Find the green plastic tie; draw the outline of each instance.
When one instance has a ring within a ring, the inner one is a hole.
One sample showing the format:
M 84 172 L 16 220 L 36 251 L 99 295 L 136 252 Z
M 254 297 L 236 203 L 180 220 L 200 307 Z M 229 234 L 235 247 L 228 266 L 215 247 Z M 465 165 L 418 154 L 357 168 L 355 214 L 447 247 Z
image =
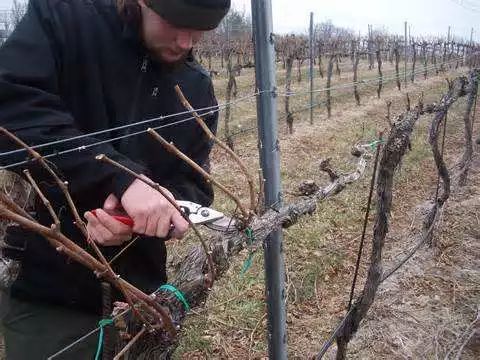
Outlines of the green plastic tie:
M 110 325 L 114 324 L 113 319 L 106 318 L 108 319 L 103 319 L 99 321 L 98 325 L 100 328 L 99 336 L 95 358 L 95 360 L 100 360 L 101 355 L 102 353 L 104 337 L 104 327 Z
M 190 306 L 183 293 L 178 289 L 174 286 L 170 284 L 165 284 L 161 286 L 160 287 L 157 291 L 165 290 L 165 291 L 173 293 L 178 300 L 182 303 L 186 312 L 190 311 Z
M 244 275 L 251 267 L 253 263 L 253 253 L 251 252 L 248 257 L 245 261 L 242 267 L 241 274 L 242 275 Z
M 377 150 L 376 149 L 379 144 L 383 144 L 386 142 L 383 139 L 381 140 L 377 140 L 372 142 L 366 145 L 369 146 L 371 146 L 369 147 L 373 150 Z
M 251 267 L 253 263 L 253 260 L 254 252 L 250 251 L 248 258 L 245 261 L 242 267 L 241 274 L 242 275 L 244 275 Z M 251 246 L 256 241 L 254 235 L 253 231 L 250 227 L 245 230 L 245 232 L 247 236 L 247 244 Z

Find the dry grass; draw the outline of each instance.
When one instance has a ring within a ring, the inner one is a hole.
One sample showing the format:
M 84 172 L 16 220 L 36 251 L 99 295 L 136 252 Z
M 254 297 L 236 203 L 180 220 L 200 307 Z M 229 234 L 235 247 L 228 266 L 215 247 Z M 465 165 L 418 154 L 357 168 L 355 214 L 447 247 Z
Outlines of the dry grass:
M 443 223 L 439 233 L 441 251 L 435 255 L 430 249 L 423 250 L 383 287 L 371 312 L 350 348 L 350 357 L 357 359 L 428 358 L 443 357 L 451 348 L 458 352 L 459 345 L 454 346 L 475 316 L 480 284 L 479 218 L 480 164 L 477 158 L 476 171 L 469 176 L 476 181 L 454 196 L 443 215 Z M 300 220 L 298 224 L 284 231 L 287 276 L 289 357 L 293 359 L 305 359 L 315 354 L 338 320 L 344 315 L 362 223 L 370 174 L 343 193 L 320 206 L 317 212 Z M 318 171 L 319 159 L 329 157 L 335 166 L 347 172 L 354 164 L 348 150 L 356 141 L 374 141 L 377 132 L 387 127 L 385 100 L 393 100 L 392 115 L 404 110 L 406 93 L 397 91 L 393 81 L 385 86 L 381 101 L 376 98 L 376 85 L 360 87 L 362 106 L 355 106 L 351 88 L 335 91 L 332 118 L 328 120 L 324 107 L 315 108 L 315 125 L 308 125 L 308 112 L 295 114 L 294 135 L 287 135 L 284 121 L 280 122 L 281 168 L 286 202 L 296 201 L 291 194 L 302 180 L 313 179 L 322 184 L 329 180 Z M 204 307 L 196 310 L 187 320 L 182 332 L 181 344 L 175 354 L 176 359 L 262 359 L 267 357 L 263 259 L 262 253 L 255 254 L 251 270 L 242 275 L 240 271 L 249 254 L 245 251 L 236 258 L 225 276 L 217 282 Z M 391 264 L 398 255 L 410 248 L 409 235 L 419 218 L 415 206 L 431 196 L 436 182 L 434 165 L 426 139 L 428 119 L 424 118 L 415 133 L 412 148 L 397 176 L 392 217 L 393 224 L 386 247 L 385 264 Z M 246 182 L 225 154 L 215 149 L 212 156 L 213 174 L 246 201 L 248 196 Z M 451 165 L 459 154 L 462 135 L 461 111 L 465 102 L 460 102 L 451 113 L 448 127 L 447 154 Z M 236 151 L 254 173 L 259 167 L 256 132 L 247 132 L 235 138 Z M 442 76 L 422 81 L 418 75 L 418 82 L 407 87 L 412 99 L 425 90 L 425 103 L 438 100 L 446 86 Z M 236 105 L 233 110 L 233 124 L 237 131 L 256 125 L 255 99 Z M 172 265 L 195 239 L 169 244 L 169 260 Z M 239 95 L 253 93 L 253 72 L 248 70 L 237 79 L 240 89 Z M 233 203 L 217 192 L 214 207 L 230 214 L 234 211 Z M 341 78 L 334 77 L 333 85 L 352 81 L 348 62 L 343 62 Z M 291 98 L 293 110 L 308 105 L 309 94 Z M 214 80 L 220 103 L 224 101 L 225 80 L 221 78 Z M 368 71 L 363 63 L 359 78 L 376 78 L 376 71 Z M 465 358 L 475 358 L 475 343 L 465 346 Z M 294 91 L 306 90 L 307 82 L 294 83 Z M 365 258 L 361 268 L 359 284 L 364 279 L 367 266 Z M 280 68 L 278 76 L 280 90 L 283 83 L 284 72 Z M 283 112 L 283 98 L 279 97 L 279 113 Z M 318 80 L 316 88 L 325 87 L 325 80 Z M 393 68 L 387 62 L 384 72 L 391 72 Z M 316 101 L 323 100 L 325 94 L 319 93 Z
M 470 179 L 469 186 L 455 190 L 442 215 L 440 229 L 436 232 L 440 247 L 435 252 L 428 248 L 420 250 L 409 263 L 384 284 L 370 315 L 352 345 L 352 358 L 445 358 L 456 358 L 465 337 L 463 333 L 471 322 L 475 320 L 479 311 L 480 275 L 479 217 L 480 211 L 480 158 L 477 153 Z M 448 129 L 447 152 L 448 164 L 453 165 L 457 160 L 457 151 L 462 145 L 461 127 L 454 126 L 462 121 L 460 116 L 464 103 L 460 102 L 449 116 L 451 124 Z M 414 228 L 419 226 L 420 217 L 418 207 L 411 216 L 417 215 L 412 222 L 412 226 L 399 228 L 390 239 L 397 243 L 387 253 L 387 263 L 412 246 L 410 234 Z M 460 359 L 477 359 L 480 353 L 478 329 L 477 334 L 465 347 L 461 355 Z
M 338 320 L 344 314 L 361 228 L 369 181 L 369 175 L 353 186 L 321 206 L 318 211 L 284 232 L 287 275 L 289 358 L 307 359 L 315 354 Z M 335 99 L 332 118 L 327 121 L 325 108 L 315 109 L 315 125 L 308 125 L 308 112 L 296 114 L 294 135 L 287 135 L 285 123 L 280 125 L 281 171 L 286 203 L 295 200 L 291 193 L 303 179 L 315 179 L 319 184 L 328 181 L 317 169 L 320 158 L 331 157 L 333 164 L 344 170 L 351 169 L 353 162 L 348 150 L 357 140 L 372 141 L 377 132 L 387 127 L 385 99 L 393 100 L 392 114 L 398 113 L 405 108 L 405 93 L 396 91 L 392 82 L 386 85 L 381 101 L 376 98 L 375 87 L 361 87 L 362 106 L 355 106 L 351 89 L 334 93 Z M 267 356 L 264 292 L 263 254 L 256 254 L 252 268 L 243 276 L 240 271 L 248 253 L 242 253 L 234 262 L 226 275 L 216 285 L 204 308 L 189 318 L 183 331 L 181 344 L 174 357 L 185 359 L 261 359 Z M 434 307 L 423 307 L 424 316 L 414 313 L 414 304 L 445 296 L 437 287 L 431 287 L 431 278 L 423 275 L 415 276 L 415 282 L 400 275 L 392 278 L 386 286 L 393 283 L 408 287 L 412 283 L 412 294 L 405 296 L 405 289 L 390 293 L 384 289 L 352 348 L 351 357 L 364 359 L 405 357 L 412 358 L 434 357 L 435 352 L 423 343 L 431 340 L 434 335 L 432 324 L 426 319 L 445 319 L 438 322 L 439 326 L 445 325 L 448 318 L 456 319 L 456 334 L 472 320 L 472 313 L 458 309 L 474 306 L 476 300 L 471 296 L 476 288 L 457 278 L 456 306 L 447 313 L 436 312 Z M 416 205 L 429 198 L 436 183 L 435 169 L 426 138 L 428 119 L 423 118 L 413 138 L 413 149 L 407 156 L 397 177 L 392 216 L 393 225 L 386 248 L 386 264 L 391 264 L 396 256 L 412 246 L 407 241 L 413 218 L 419 218 L 414 210 Z M 466 264 L 462 255 L 468 248 L 448 232 L 441 231 L 442 243 L 452 241 L 457 247 L 448 247 L 437 257 L 428 250 L 424 250 L 424 259 L 413 259 L 407 267 L 424 269 L 428 259 L 445 275 L 446 267 L 441 261 L 447 252 L 456 269 L 471 269 L 471 276 L 478 282 L 480 274 Z M 220 151 L 213 152 L 213 173 L 244 198 L 248 195 L 244 180 Z M 451 113 L 448 129 L 447 154 L 451 159 L 459 155 L 463 125 L 460 117 L 464 102 L 460 102 Z M 446 87 L 442 76 L 408 85 L 408 91 L 413 99 L 425 90 L 425 102 L 437 101 Z M 256 133 L 247 133 L 235 139 L 237 151 L 253 172 L 258 168 Z M 234 124 L 243 127 L 254 124 L 255 103 L 242 103 L 234 109 Z M 400 326 L 396 332 L 397 316 L 410 319 L 409 312 L 418 319 L 418 324 L 408 323 L 408 332 Z M 233 211 L 233 205 L 219 193 L 213 206 L 226 211 Z M 450 206 L 444 215 L 444 230 L 447 218 L 461 223 L 471 231 L 472 227 L 464 221 L 463 216 L 449 213 Z M 436 341 L 440 344 L 436 351 L 441 354 L 455 338 L 438 336 Z M 293 108 L 306 105 L 307 96 L 292 98 Z M 389 346 L 399 335 L 407 348 Z M 431 337 L 415 335 L 416 327 L 430 333 Z M 404 304 L 403 313 L 392 311 L 394 304 Z M 238 80 L 241 85 L 253 80 L 245 75 Z M 361 271 L 361 284 L 367 266 L 364 262 Z M 279 97 L 279 110 L 283 112 L 283 99 Z M 367 77 L 373 77 L 376 73 L 372 70 Z M 299 91 L 306 83 L 296 85 Z M 471 252 L 470 257 L 480 256 Z M 223 86 L 220 79 L 216 85 Z

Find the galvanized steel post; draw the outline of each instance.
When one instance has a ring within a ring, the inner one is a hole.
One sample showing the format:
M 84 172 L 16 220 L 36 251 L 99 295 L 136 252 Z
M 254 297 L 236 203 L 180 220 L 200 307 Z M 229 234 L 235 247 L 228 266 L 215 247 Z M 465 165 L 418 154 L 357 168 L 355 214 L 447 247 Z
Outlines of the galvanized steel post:
M 259 148 L 261 164 L 265 181 L 265 204 L 267 208 L 278 208 L 282 203 L 280 172 L 280 163 L 277 116 L 275 56 L 271 0 L 251 0 L 255 58 L 256 86 L 260 93 L 257 98 L 257 110 L 259 134 Z M 264 251 L 266 282 L 266 294 L 268 317 L 268 335 L 269 359 L 282 360 L 287 359 L 286 343 L 285 268 L 283 255 L 282 230 L 277 230 L 269 235 L 264 244 Z
M 405 87 L 406 89 L 408 85 L 407 80 L 407 73 L 408 47 L 407 28 L 407 22 L 405 22 L 405 30 L 404 35 L 405 45 L 404 50 L 405 54 L 405 58 L 404 75 Z
M 310 42 L 309 46 L 310 54 L 310 68 L 309 72 L 310 80 L 310 124 L 313 125 L 314 97 L 313 90 L 314 92 L 314 14 L 312 11 L 310 14 L 310 21 L 309 38 Z

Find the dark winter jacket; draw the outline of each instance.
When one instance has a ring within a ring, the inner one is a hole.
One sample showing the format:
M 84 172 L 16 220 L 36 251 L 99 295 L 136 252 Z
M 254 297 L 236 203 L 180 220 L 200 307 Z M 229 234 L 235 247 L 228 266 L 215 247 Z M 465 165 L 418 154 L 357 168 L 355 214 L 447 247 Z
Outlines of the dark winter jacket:
M 150 59 L 135 30 L 120 19 L 113 0 L 31 0 L 24 18 L 0 50 L 0 124 L 31 145 L 47 143 L 184 111 L 174 92 L 174 86 L 178 83 L 194 108 L 214 107 L 216 103 L 209 75 L 191 58 L 173 69 Z M 63 180 L 68 180 L 71 193 L 80 213 L 101 207 L 108 194 L 113 192 L 120 198 L 133 179 L 116 168 L 95 160 L 95 156 L 102 153 L 136 171 L 147 175 L 172 191 L 177 198 L 209 205 L 213 198 L 212 188 L 204 180 L 145 133 L 120 140 L 94 145 L 99 142 L 180 121 L 191 116 L 184 114 L 94 136 L 86 136 L 76 140 L 47 146 L 39 149 L 43 155 L 58 154 L 49 160 Z M 20 258 L 23 270 L 11 290 L 12 296 L 67 305 L 98 311 L 100 303 L 100 281 L 88 270 L 59 254 L 41 237 L 15 227 L 9 227 L 6 244 L 27 248 L 23 251 L 4 250 L 7 256 Z M 165 281 L 165 245 L 160 239 L 142 238 L 113 265 L 114 269 L 143 290 L 150 292 Z M 172 126 L 160 128 L 158 132 L 202 166 L 207 160 L 211 145 L 195 121 L 189 120 Z M 58 188 L 50 177 L 37 165 L 31 163 L 27 165 L 61 217 L 63 233 L 88 249 L 85 241 L 73 225 L 72 217 Z M 37 201 L 35 209 L 37 219 L 48 227 L 52 221 L 43 205 Z M 24 153 L 0 157 L 2 167 L 25 159 L 28 154 Z M 0 152 L 9 151 L 18 148 L 11 141 L 0 137 Z M 211 114 L 205 118 L 212 130 L 216 129 L 217 116 Z M 118 248 L 102 248 L 108 258 L 118 252 Z M 11 169 L 20 174 L 25 165 Z M 66 150 L 79 148 L 73 152 L 61 154 Z

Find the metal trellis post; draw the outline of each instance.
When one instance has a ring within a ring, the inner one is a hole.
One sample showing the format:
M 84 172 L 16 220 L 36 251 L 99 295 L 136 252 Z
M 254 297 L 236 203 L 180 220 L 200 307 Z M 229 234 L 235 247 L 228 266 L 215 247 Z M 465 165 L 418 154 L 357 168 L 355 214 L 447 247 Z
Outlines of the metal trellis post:
M 310 124 L 313 125 L 313 117 L 314 105 L 313 107 L 314 97 L 313 93 L 314 87 L 314 32 L 314 14 L 312 11 L 310 14 L 310 23 L 309 36 L 310 42 L 309 46 L 310 56 L 310 68 L 309 72 L 310 80 Z
M 404 47 L 405 55 L 405 59 L 404 74 L 405 88 L 407 88 L 407 70 L 408 52 L 408 45 L 407 30 L 408 24 L 405 20 L 405 32 L 404 36 L 405 42 L 405 49 Z
M 251 0 L 254 39 L 256 86 L 261 91 L 257 99 L 257 110 L 259 134 L 259 148 L 261 164 L 265 181 L 265 206 L 274 209 L 282 204 L 280 173 L 279 150 L 277 114 L 274 39 L 272 19 L 272 7 L 271 0 Z M 268 335 L 269 359 L 282 360 L 287 359 L 286 343 L 285 268 L 283 255 L 282 232 L 278 230 L 270 234 L 264 242 L 264 251 L 266 282 L 266 294 L 268 317 Z
M 470 63 L 471 65 L 471 61 L 470 57 L 472 53 L 473 55 L 473 39 L 474 29 L 472 26 L 471 31 L 470 38 L 469 47 L 465 53 L 465 57 L 464 62 L 471 68 Z

